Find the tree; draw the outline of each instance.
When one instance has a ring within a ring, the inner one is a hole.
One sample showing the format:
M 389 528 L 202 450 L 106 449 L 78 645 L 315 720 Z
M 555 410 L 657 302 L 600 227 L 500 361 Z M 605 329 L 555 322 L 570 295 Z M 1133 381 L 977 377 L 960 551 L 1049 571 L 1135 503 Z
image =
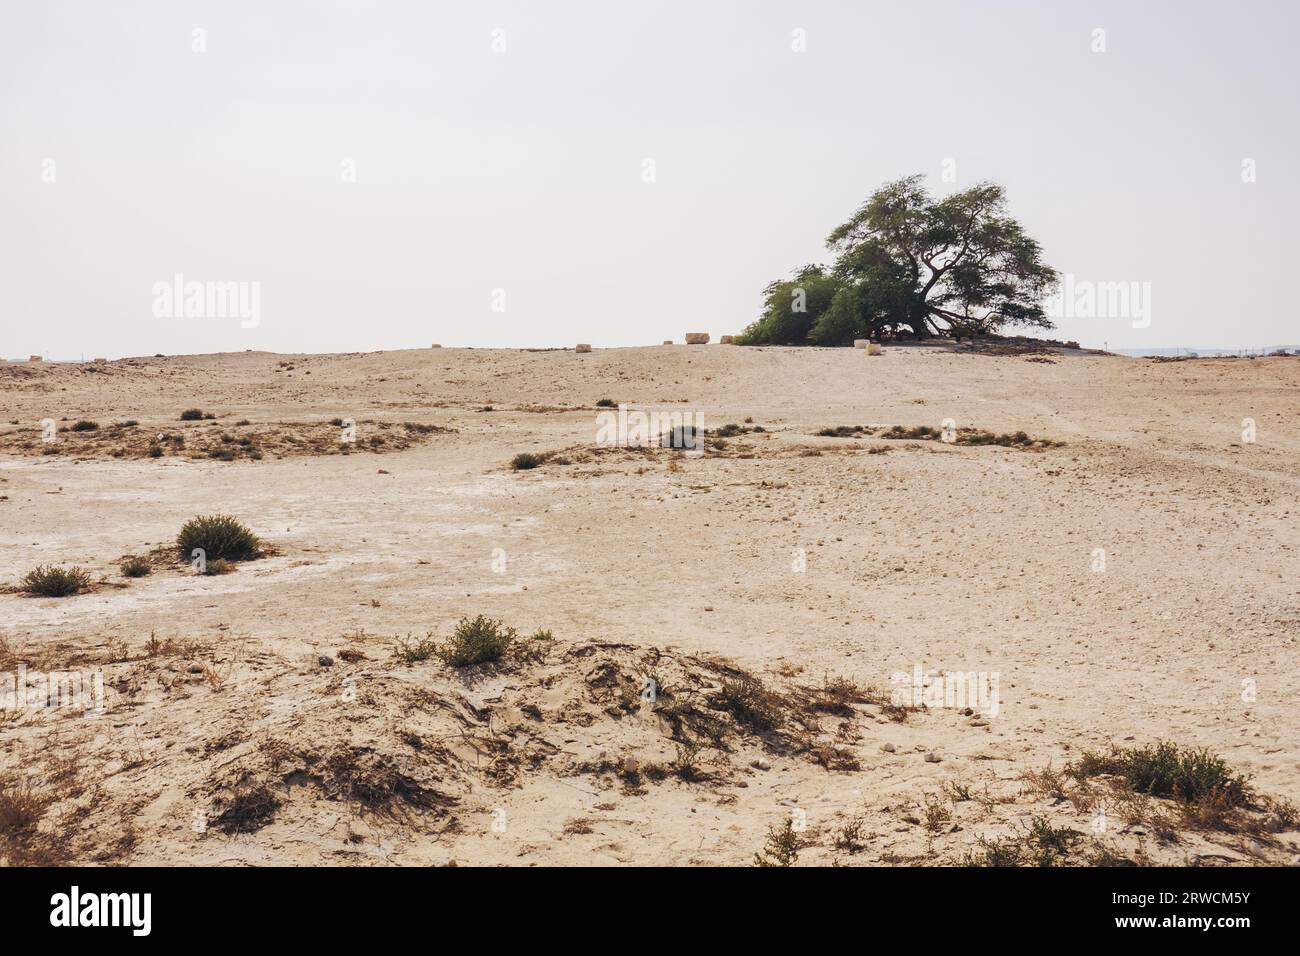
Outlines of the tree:
M 986 182 L 936 201 L 926 190 L 919 174 L 882 186 L 826 240 L 829 249 L 838 255 L 832 267 L 808 266 L 792 280 L 770 284 L 764 315 L 742 334 L 744 344 L 787 344 L 802 325 L 774 311 L 774 293 L 816 278 L 820 295 L 831 289 L 829 302 L 806 326 L 806 341 L 822 345 L 848 344 L 854 338 L 907 334 L 916 336 L 990 334 L 1010 326 L 1051 329 L 1041 303 L 1054 289 L 1058 273 L 1041 261 L 1041 248 L 1006 211 L 1005 189 Z
M 773 281 L 764 291 L 764 309 L 760 318 L 737 337 L 738 344 L 766 344 L 799 345 L 806 344 L 813 326 L 829 308 L 840 284 L 838 279 L 828 274 L 823 266 L 809 265 L 800 270 L 793 279 Z

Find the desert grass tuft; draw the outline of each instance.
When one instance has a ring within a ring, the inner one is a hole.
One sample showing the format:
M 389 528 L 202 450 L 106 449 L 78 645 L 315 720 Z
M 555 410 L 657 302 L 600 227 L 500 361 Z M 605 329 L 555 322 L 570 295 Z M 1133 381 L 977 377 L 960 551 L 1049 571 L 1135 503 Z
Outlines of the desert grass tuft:
M 20 590 L 33 595 L 49 597 L 62 597 L 74 595 L 90 589 L 92 583 L 90 573 L 79 567 L 65 568 L 41 565 L 29 572 L 20 583 Z
M 545 453 L 522 452 L 515 455 L 512 459 L 510 464 L 512 469 L 517 471 L 522 470 L 530 470 L 538 467 L 545 463 L 551 456 Z
M 119 567 L 121 573 L 124 577 L 131 578 L 136 578 L 146 576 L 152 573 L 152 569 L 149 563 L 145 558 L 137 556 L 130 556 L 122 561 Z
M 516 639 L 516 629 L 502 625 L 501 621 L 479 615 L 472 619 L 462 618 L 448 641 L 437 649 L 437 656 L 450 666 L 459 667 L 495 662 L 500 660 Z
M 185 523 L 177 537 L 176 546 L 182 558 L 188 560 L 195 549 L 202 549 L 208 562 L 218 559 L 235 560 L 246 560 L 258 557 L 261 553 L 260 541 L 246 525 L 229 515 L 218 514 L 197 517 Z
M 1205 749 L 1183 748 L 1169 741 L 1158 741 L 1154 744 L 1126 749 L 1115 747 L 1108 753 L 1085 752 L 1078 761 L 1067 768 L 1067 773 L 1079 780 L 1101 775 L 1116 777 L 1134 792 L 1195 804 L 1211 800 L 1230 808 L 1242 807 L 1250 802 L 1252 792 L 1246 777 L 1232 772 L 1224 759 Z
M 731 679 L 724 680 L 716 702 L 741 724 L 756 732 L 767 732 L 779 727 L 785 722 L 780 707 L 781 701 L 778 695 L 767 689 L 760 680 L 750 675 L 742 673 Z
M 782 826 L 770 828 L 767 840 L 762 850 L 754 855 L 754 865 L 760 867 L 791 867 L 797 862 L 800 840 L 791 820 L 787 818 Z

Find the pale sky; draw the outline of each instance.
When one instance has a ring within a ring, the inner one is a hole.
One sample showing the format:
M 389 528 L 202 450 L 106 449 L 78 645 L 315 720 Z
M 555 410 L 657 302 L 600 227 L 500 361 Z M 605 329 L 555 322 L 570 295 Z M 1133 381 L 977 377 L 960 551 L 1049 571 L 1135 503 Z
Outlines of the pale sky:
M 988 178 L 1007 186 L 1011 210 L 1043 245 L 1048 263 L 1082 283 L 1149 283 L 1149 327 L 1127 317 L 1062 319 L 1057 335 L 1111 348 L 1260 346 L 1300 341 L 1300 323 L 1281 285 L 1291 277 L 1300 209 L 1297 40 L 1298 4 L 1287 2 L 594 2 L 38 2 L 0 1 L 0 356 L 65 358 L 245 350 L 314 352 L 426 346 L 650 345 L 691 332 L 736 333 L 759 314 L 763 286 L 808 262 L 828 260 L 823 238 L 882 182 L 920 171 L 940 195 Z M 261 303 L 255 328 L 233 316 L 157 315 L 155 287 L 179 274 L 189 281 L 256 283 Z

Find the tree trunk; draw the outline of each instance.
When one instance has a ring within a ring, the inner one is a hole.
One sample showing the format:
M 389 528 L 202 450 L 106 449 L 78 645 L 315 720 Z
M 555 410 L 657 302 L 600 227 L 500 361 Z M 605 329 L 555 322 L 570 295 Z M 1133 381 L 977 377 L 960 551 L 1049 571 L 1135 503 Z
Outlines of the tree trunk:
M 923 305 L 913 309 L 911 314 L 907 317 L 907 323 L 913 330 L 916 337 L 922 339 L 928 338 L 932 337 L 932 332 L 927 320 L 927 312 Z

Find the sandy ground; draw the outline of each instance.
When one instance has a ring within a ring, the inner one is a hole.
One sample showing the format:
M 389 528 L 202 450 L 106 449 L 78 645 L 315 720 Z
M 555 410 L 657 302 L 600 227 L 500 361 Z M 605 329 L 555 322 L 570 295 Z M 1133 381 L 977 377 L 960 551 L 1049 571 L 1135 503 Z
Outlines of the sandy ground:
M 102 581 L 93 592 L 60 599 L 0 593 L 1 666 L 103 672 L 106 712 L 96 717 L 65 710 L 1 714 L 3 776 L 42 796 L 40 822 L 22 839 L 30 855 L 122 863 L 750 864 L 773 828 L 793 819 L 801 863 L 959 863 L 985 841 L 1022 833 L 1036 816 L 1083 834 L 1073 863 L 1098 850 L 1163 863 L 1294 862 L 1300 836 L 1162 827 L 1043 788 L 1022 777 L 1094 750 L 1166 739 L 1219 752 L 1263 794 L 1300 799 L 1300 552 L 1300 361 L 1285 358 L 1168 362 L 1068 353 L 1045 361 L 898 347 L 872 358 L 857 350 L 663 346 L 577 353 L 453 349 L 310 356 L 251 353 L 0 367 L 0 581 L 12 585 L 39 563 L 80 564 Z M 357 446 L 235 462 L 84 447 L 66 427 L 81 418 L 168 433 L 191 405 L 217 415 L 213 429 L 321 427 L 335 417 L 357 420 Z M 710 427 L 749 421 L 762 427 L 699 459 L 672 451 L 593 453 L 598 399 L 696 408 Z M 276 551 L 225 576 L 198 576 L 179 566 L 124 580 L 119 559 L 171 544 L 184 520 L 215 511 L 238 515 Z M 460 617 L 482 614 L 556 638 L 508 665 L 465 673 L 433 659 L 407 665 L 395 656 L 395 638 L 446 637 Z M 764 733 L 716 707 L 716 694 L 741 668 L 790 700 L 838 676 L 875 691 Z M 999 674 L 997 715 L 931 706 L 895 719 L 877 692 L 914 668 Z M 955 424 L 1065 442 L 1041 450 L 815 436 L 826 425 L 932 425 Z M 377 422 L 442 425 L 401 451 L 365 445 Z M 514 472 L 508 462 L 519 451 L 564 451 L 567 462 Z M 659 675 L 668 716 L 640 704 L 637 692 L 647 674 Z M 61 451 L 43 455 L 40 420 L 60 420 Z M 701 742 L 696 770 L 680 772 L 682 739 Z

